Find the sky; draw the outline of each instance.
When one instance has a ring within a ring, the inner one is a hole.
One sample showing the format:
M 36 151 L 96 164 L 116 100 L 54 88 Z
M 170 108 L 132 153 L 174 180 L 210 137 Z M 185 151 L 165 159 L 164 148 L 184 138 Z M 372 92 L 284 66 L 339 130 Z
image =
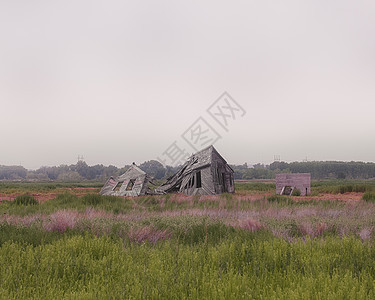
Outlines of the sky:
M 22 165 L 29 169 L 56 165 L 76 163 L 80 154 L 89 165 L 99 164 L 123 166 L 132 162 L 141 163 L 146 160 L 157 159 L 170 164 L 212 143 L 230 164 L 271 163 L 277 155 L 284 161 L 320 160 L 375 161 L 375 137 L 375 2 L 370 0 L 250 1 L 164 1 L 77 0 L 73 1 L 21 0 L 0 0 L 0 165 Z

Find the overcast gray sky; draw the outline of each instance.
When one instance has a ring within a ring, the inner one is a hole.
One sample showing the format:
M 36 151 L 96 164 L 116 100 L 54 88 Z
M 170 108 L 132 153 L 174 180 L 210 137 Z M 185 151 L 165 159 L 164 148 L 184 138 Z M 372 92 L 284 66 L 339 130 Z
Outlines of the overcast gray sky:
M 214 145 L 230 163 L 272 162 L 275 154 L 285 161 L 318 160 L 353 160 L 374 161 L 375 145 L 375 1 L 362 1 L 300 1 L 93 1 L 0 0 L 0 165 L 21 164 L 32 170 L 42 165 L 75 164 L 80 153 L 90 165 L 100 163 L 121 166 L 134 161 L 138 163 L 158 157 L 174 142 L 188 152 L 194 152 L 181 136 L 201 116 L 221 137 Z M 231 120 L 226 132 L 206 111 L 225 90 L 246 112 Z

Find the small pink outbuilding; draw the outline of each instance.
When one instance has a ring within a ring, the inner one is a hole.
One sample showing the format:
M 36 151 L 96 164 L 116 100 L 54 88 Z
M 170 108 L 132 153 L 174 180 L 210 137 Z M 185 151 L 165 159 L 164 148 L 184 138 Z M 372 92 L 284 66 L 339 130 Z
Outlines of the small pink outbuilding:
M 280 174 L 276 174 L 276 194 L 285 195 L 292 195 L 293 190 L 297 189 L 301 192 L 301 196 L 305 196 L 311 193 L 311 173 L 282 173 Z

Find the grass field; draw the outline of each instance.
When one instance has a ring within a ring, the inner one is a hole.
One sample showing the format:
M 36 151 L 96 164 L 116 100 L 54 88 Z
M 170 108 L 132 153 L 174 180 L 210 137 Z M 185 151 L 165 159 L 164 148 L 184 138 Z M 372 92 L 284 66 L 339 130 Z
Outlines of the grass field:
M 0 195 L 50 195 L 52 189 L 57 195 L 48 200 L 36 196 L 18 197 L 11 201 L 2 201 L 0 205 L 0 298 L 5 299 L 249 299 L 362 299 L 375 298 L 375 253 L 374 240 L 375 212 L 374 181 L 359 182 L 331 181 L 313 184 L 313 195 L 306 197 L 275 197 L 273 183 L 249 182 L 236 183 L 237 193 L 212 196 L 187 196 L 181 195 L 147 196 L 135 198 L 107 197 L 97 195 L 98 183 L 68 185 L 38 184 L 31 185 L 14 183 L 0 184 Z

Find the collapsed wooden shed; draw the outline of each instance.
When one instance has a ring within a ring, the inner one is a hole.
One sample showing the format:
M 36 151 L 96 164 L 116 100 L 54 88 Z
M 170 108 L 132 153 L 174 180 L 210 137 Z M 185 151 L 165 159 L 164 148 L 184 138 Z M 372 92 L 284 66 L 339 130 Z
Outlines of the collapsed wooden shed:
M 100 192 L 101 195 L 126 196 L 138 196 L 147 194 L 152 193 L 148 186 L 149 182 L 151 181 L 151 177 L 133 163 L 125 173 L 117 177 L 111 176 L 107 181 L 103 187 Z
M 234 170 L 229 166 L 225 160 L 217 151 L 213 146 L 210 146 L 192 155 L 176 174 L 167 179 L 167 182 L 157 188 L 155 193 L 163 193 L 180 192 L 189 195 L 209 195 L 218 194 L 226 192 L 230 193 L 234 193 Z

